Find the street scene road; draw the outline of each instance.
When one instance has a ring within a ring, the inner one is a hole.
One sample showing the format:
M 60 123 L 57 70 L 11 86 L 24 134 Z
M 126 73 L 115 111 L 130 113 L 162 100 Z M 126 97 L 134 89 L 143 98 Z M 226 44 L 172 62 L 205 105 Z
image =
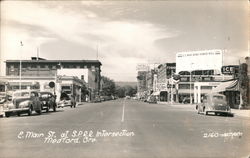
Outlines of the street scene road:
M 26 158 L 35 157 L 82 157 L 105 158 L 120 157 L 129 158 L 134 157 L 138 158 L 169 157 L 217 157 L 248 158 L 250 155 L 249 145 L 250 147 L 250 122 L 249 118 L 236 116 L 232 117 L 224 116 L 198 115 L 193 105 L 175 104 L 152 104 L 130 99 L 118 99 L 99 103 L 86 103 L 79 105 L 75 108 L 68 107 L 57 109 L 57 112 L 51 112 L 38 115 L 34 113 L 30 116 L 23 115 L 19 117 L 15 116 L 0 119 L 0 157 L 22 157 Z

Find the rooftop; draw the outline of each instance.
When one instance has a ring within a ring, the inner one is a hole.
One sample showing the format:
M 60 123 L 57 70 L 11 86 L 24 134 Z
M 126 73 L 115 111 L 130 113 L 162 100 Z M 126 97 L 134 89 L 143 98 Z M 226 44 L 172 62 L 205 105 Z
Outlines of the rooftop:
M 32 56 L 32 60 L 22 60 L 22 63 L 58 63 L 56 64 L 65 63 L 82 63 L 87 64 L 85 63 L 94 64 L 102 65 L 100 61 L 98 60 L 47 60 L 42 58 L 34 59 Z M 9 63 L 18 63 L 21 61 L 19 60 L 7 60 L 4 62 Z

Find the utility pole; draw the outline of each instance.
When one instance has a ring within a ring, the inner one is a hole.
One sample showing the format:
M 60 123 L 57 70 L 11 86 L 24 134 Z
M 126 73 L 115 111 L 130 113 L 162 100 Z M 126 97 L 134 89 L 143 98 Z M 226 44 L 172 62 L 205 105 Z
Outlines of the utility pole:
M 20 65 L 19 70 L 19 90 L 21 90 L 21 85 L 22 87 L 21 83 L 21 79 L 22 67 L 22 50 L 23 44 L 21 40 L 20 43 L 21 47 L 20 54 L 20 63 L 19 67 Z

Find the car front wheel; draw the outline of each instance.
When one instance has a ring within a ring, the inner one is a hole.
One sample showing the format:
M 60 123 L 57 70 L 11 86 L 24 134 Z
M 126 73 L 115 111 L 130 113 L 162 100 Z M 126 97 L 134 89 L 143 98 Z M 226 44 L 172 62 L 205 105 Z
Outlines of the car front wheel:
M 40 115 L 42 112 L 41 104 L 40 103 L 39 110 L 36 110 L 36 113 Z
M 207 112 L 205 106 L 203 109 L 204 115 L 207 115 Z
M 29 117 L 32 113 L 32 106 L 30 106 L 27 112 L 27 113 Z
M 41 110 L 36 110 L 36 113 L 40 115 L 42 112 Z
M 53 111 L 56 112 L 56 104 L 54 104 L 53 107 Z
M 5 112 L 5 117 L 10 117 L 10 113 L 9 112 Z

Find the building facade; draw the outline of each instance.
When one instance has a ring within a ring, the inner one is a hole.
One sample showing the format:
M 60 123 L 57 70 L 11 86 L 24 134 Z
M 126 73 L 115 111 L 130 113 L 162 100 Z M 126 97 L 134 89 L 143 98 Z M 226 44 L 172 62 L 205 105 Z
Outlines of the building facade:
M 47 87 L 49 82 L 55 82 L 57 88 L 59 94 L 65 86 L 66 82 L 68 86 L 71 87 L 72 95 L 78 94 L 82 89 L 87 89 L 89 95 L 94 99 L 94 95 L 98 95 L 100 90 L 101 70 L 101 62 L 97 60 L 48 60 L 40 58 L 33 58 L 30 60 L 6 60 L 6 77 L 9 85 L 9 89 L 13 90 L 20 89 L 34 88 L 38 88 L 42 90 Z M 78 95 L 77 98 L 81 99 L 83 98 Z M 39 87 L 33 87 L 37 85 Z
M 176 63 L 163 63 L 165 64 L 160 64 L 157 69 L 157 88 L 159 92 L 159 101 L 165 102 L 174 101 L 176 100 L 176 87 L 172 79 L 172 78 L 176 71 Z
M 152 69 L 152 70 L 147 71 L 146 76 L 146 82 L 147 94 L 150 95 L 153 93 L 153 89 L 154 75 L 156 74 L 156 70 Z
M 145 98 L 147 94 L 147 78 L 146 80 L 147 71 L 138 71 L 137 76 L 137 97 L 141 99 L 145 99 Z

